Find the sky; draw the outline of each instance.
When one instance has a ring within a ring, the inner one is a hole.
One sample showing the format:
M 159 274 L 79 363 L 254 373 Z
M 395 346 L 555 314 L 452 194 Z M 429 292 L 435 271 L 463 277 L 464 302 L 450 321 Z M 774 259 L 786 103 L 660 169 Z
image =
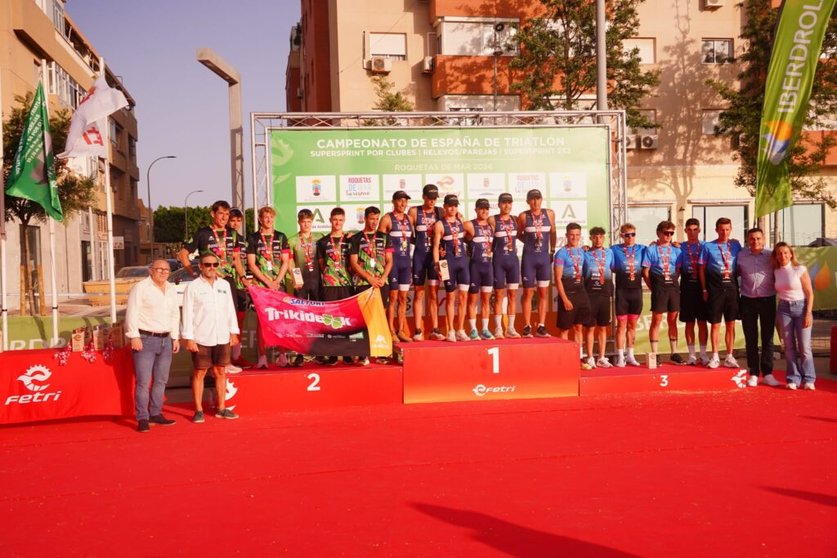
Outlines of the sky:
M 300 0 L 68 0 L 66 10 L 115 75 L 119 76 L 136 103 L 138 134 L 139 196 L 147 202 L 146 172 L 150 163 L 159 156 L 174 155 L 178 158 L 156 162 L 150 174 L 152 206 L 183 206 L 186 195 L 193 190 L 204 190 L 189 197 L 189 206 L 210 205 L 218 199 L 231 200 L 231 184 L 228 99 L 228 84 L 196 60 L 196 50 L 208 46 L 236 69 L 241 75 L 244 134 L 245 206 L 252 206 L 252 190 L 249 117 L 251 112 L 281 112 L 285 110 L 285 76 L 291 27 L 300 19 Z

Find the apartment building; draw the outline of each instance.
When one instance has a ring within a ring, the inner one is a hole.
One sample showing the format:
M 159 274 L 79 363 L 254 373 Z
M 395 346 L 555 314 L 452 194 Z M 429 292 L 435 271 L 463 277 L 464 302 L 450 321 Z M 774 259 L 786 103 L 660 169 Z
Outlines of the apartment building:
M 111 116 L 109 123 L 110 153 L 108 162 L 95 159 L 73 159 L 69 166 L 75 172 L 96 178 L 96 204 L 87 211 L 66 220 L 56 228 L 56 272 L 59 295 L 81 293 L 83 280 L 107 278 L 107 263 L 105 199 L 105 163 L 110 166 L 113 201 L 113 232 L 117 245 L 114 255 L 116 269 L 138 263 L 140 242 L 139 231 L 140 209 L 136 199 L 139 176 L 136 154 L 138 135 L 133 98 L 114 73 L 107 69 L 106 78 L 110 85 L 120 89 L 131 104 Z M 0 4 L 0 105 L 5 113 L 15 106 L 14 98 L 33 91 L 42 75 L 42 64 L 46 64 L 48 84 L 47 88 L 50 111 L 75 109 L 99 73 L 100 54 L 66 13 L 64 0 L 6 0 Z M 6 222 L 9 278 L 10 307 L 15 308 L 19 303 L 20 237 L 24 234 L 29 236 L 34 268 L 40 266 L 46 278 L 50 275 L 49 238 L 46 224 L 31 223 L 24 232 L 18 222 Z M 64 146 L 54 146 L 58 152 Z
M 537 14 L 538 2 L 515 0 L 488 2 L 481 0 L 419 0 L 401 3 L 360 0 L 302 0 L 301 21 L 292 29 L 286 94 L 288 111 L 308 112 L 370 112 L 376 100 L 371 77 L 384 74 L 422 111 L 495 110 L 527 110 L 520 97 L 509 89 L 516 77 L 508 65 L 517 52 L 513 37 L 518 27 Z M 628 219 L 636 224 L 642 237 L 651 239 L 657 222 L 670 218 L 681 230 L 687 217 L 700 218 L 706 235 L 712 238 L 715 220 L 722 215 L 733 219 L 736 237 L 742 238 L 747 227 L 755 226 L 754 201 L 747 191 L 733 185 L 739 165 L 734 161 L 729 140 L 713 135 L 723 102 L 706 83 L 707 78 L 734 83 L 740 68 L 735 60 L 745 47 L 739 38 L 744 17 L 741 6 L 731 0 L 647 0 L 639 6 L 640 31 L 626 46 L 639 48 L 645 68 L 660 70 L 660 86 L 644 100 L 642 109 L 659 128 L 629 131 L 628 139 Z M 837 215 L 822 203 L 802 201 L 780 213 L 777 223 L 767 218 L 761 225 L 778 228 L 781 238 L 802 246 L 819 237 L 837 237 Z M 823 173 L 837 194 L 836 166 L 827 166 Z M 594 105 L 595 91 L 579 100 L 581 110 Z

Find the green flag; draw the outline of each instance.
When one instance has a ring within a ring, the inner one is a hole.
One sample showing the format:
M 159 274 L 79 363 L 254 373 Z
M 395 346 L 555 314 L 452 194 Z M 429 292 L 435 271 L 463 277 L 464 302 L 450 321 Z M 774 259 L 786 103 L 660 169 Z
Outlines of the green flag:
M 63 215 L 57 188 L 53 151 L 48 119 L 48 113 L 42 85 L 38 83 L 31 109 L 27 117 L 9 177 L 6 194 L 30 200 L 41 205 L 49 216 L 58 221 L 63 221 Z
M 793 205 L 793 201 L 787 165 L 787 157 L 800 135 L 807 111 L 810 94 L 823 41 L 835 0 L 785 0 L 781 7 L 766 81 L 757 159 L 756 200 L 756 216 L 760 217 Z

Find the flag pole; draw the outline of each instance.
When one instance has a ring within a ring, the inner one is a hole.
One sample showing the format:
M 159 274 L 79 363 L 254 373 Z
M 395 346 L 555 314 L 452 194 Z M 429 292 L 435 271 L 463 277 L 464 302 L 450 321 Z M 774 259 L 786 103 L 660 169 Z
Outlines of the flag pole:
M 107 237 L 107 244 L 108 264 L 110 288 L 110 310 L 111 326 L 116 322 L 116 295 L 115 272 L 113 230 L 113 217 L 111 185 L 110 160 L 108 155 L 105 164 L 105 183 L 106 205 Z M 99 130 L 103 137 L 103 142 L 109 153 L 109 122 L 107 116 L 105 120 L 104 130 Z M 100 57 L 100 71 L 103 78 L 106 79 L 106 68 L 104 58 Z
M 5 186 L 4 175 L 0 171 L 0 186 L 2 190 L 2 196 L 0 196 L 0 290 L 0 314 L 2 314 L 2 352 L 8 351 L 8 317 L 7 298 L 8 294 L 7 273 L 7 262 L 6 258 L 7 254 L 6 245 L 7 240 L 5 222 Z M 3 168 L 4 160 L 3 156 L 4 140 L 2 132 L 3 116 L 2 93 L 2 68 L 0 68 L 0 169 Z
M 57 286 L 56 276 L 55 237 L 55 221 L 52 217 L 48 217 L 49 245 L 51 263 L 50 270 L 51 297 L 52 303 L 52 340 L 50 346 L 55 348 L 58 344 L 58 324 L 59 320 Z M 44 100 L 47 117 L 47 122 L 49 117 L 48 86 L 48 82 L 47 63 L 46 59 L 41 59 L 41 82 L 44 89 Z

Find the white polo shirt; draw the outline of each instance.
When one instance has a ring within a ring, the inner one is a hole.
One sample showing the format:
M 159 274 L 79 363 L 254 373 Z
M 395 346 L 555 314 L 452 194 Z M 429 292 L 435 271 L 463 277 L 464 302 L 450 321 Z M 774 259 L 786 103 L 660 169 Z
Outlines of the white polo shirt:
M 237 319 L 236 312 L 229 283 L 225 279 L 216 278 L 211 285 L 202 275 L 186 286 L 183 300 L 181 338 L 194 341 L 201 345 L 208 346 L 222 345 L 230 342 L 230 334 L 240 334 Z

